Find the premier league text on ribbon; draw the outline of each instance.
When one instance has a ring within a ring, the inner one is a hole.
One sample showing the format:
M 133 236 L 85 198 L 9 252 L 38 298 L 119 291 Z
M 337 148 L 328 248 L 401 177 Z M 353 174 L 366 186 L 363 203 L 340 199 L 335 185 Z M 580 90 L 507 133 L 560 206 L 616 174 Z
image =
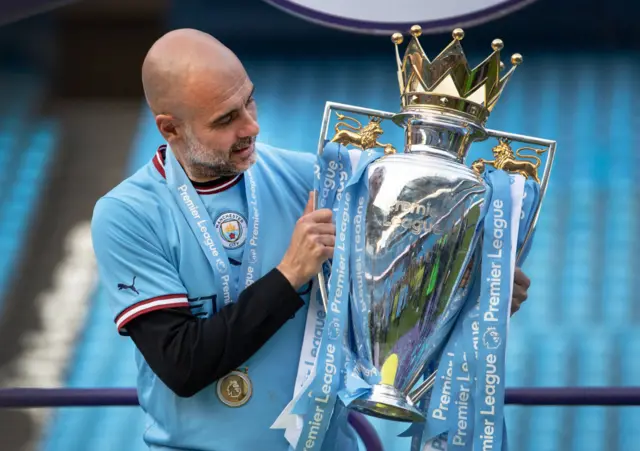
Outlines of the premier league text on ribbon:
M 337 269 L 336 292 L 335 296 L 331 302 L 330 307 L 333 312 L 337 314 L 341 313 L 341 300 L 345 286 L 346 271 L 348 263 L 346 259 L 345 252 L 348 245 L 346 242 L 346 237 L 347 229 L 350 225 L 350 219 L 349 215 L 351 196 L 348 191 L 345 195 L 345 202 L 342 214 L 342 220 L 339 232 L 339 239 L 336 244 L 336 248 L 341 251 L 338 255 L 339 260 Z
M 444 381 L 442 391 L 440 398 L 440 402 L 438 408 L 433 409 L 432 417 L 437 420 L 447 421 L 446 413 L 448 412 L 451 399 L 451 381 L 453 370 L 453 360 L 449 359 L 449 363 L 443 377 Z M 450 351 L 447 354 L 448 357 L 452 357 L 454 356 Z
M 499 199 L 493 200 L 493 222 L 494 226 L 492 246 L 494 253 L 487 255 L 491 260 L 491 279 L 489 279 L 490 287 L 489 310 L 484 313 L 483 317 L 485 321 L 497 323 L 499 319 L 497 315 L 499 311 L 500 303 L 500 298 L 502 291 L 502 272 L 503 270 L 501 261 L 503 252 L 504 238 L 508 223 L 504 217 L 503 202 Z
M 335 180 L 338 167 L 337 161 L 329 160 L 324 177 L 322 189 L 321 201 L 320 208 L 326 208 L 326 202 L 330 192 L 336 189 L 336 184 Z
M 360 308 L 362 313 L 366 313 L 366 305 L 364 301 L 364 263 L 363 259 L 364 243 L 364 238 L 362 233 L 364 218 L 364 212 L 365 196 L 361 195 L 358 199 L 358 203 L 356 213 L 354 220 L 355 272 L 355 294 L 360 303 Z
M 458 415 L 457 430 L 454 437 L 454 444 L 459 445 L 463 445 L 468 425 L 468 420 L 469 400 L 471 396 L 470 389 L 465 384 L 471 381 L 465 353 L 462 369 L 463 375 L 458 376 L 455 381 L 452 381 L 453 371 L 453 360 L 454 354 L 449 352 L 446 356 L 451 358 L 444 376 L 444 381 L 439 406 L 433 410 L 432 415 L 434 419 L 445 421 L 447 420 L 447 415 L 452 399 L 452 382 L 459 384 L 458 398 L 454 401 L 458 406 Z
M 458 412 L 456 425 L 457 427 L 452 438 L 453 445 L 458 446 L 466 446 L 469 426 L 469 413 L 471 394 L 471 389 L 467 386 L 471 381 L 466 353 L 462 352 L 463 361 L 461 365 L 461 369 L 463 374 L 456 377 L 456 382 L 460 384 L 457 398 L 455 401 L 458 407 L 457 412 Z
M 327 420 L 326 416 L 331 415 L 333 406 L 329 404 L 332 399 L 332 387 L 334 383 L 334 377 L 339 377 L 336 361 L 337 347 L 332 343 L 327 343 L 325 350 L 321 389 L 322 394 L 314 394 L 315 409 L 308 423 L 309 427 L 307 435 L 304 439 L 304 450 L 310 450 L 315 449 L 318 437 L 321 431 L 322 423 Z M 335 260 L 333 266 L 336 272 L 331 276 L 335 278 L 335 293 L 330 304 L 330 311 L 337 316 L 342 313 L 342 298 L 346 298 L 348 287 L 347 273 L 348 256 L 346 252 L 348 245 L 347 235 L 350 224 L 350 218 L 351 194 L 346 191 L 336 246 L 337 267 Z M 335 321 L 328 325 L 329 328 L 335 328 L 335 339 L 341 336 L 342 332 L 340 321 Z
M 327 352 L 324 368 L 322 391 L 325 396 L 315 396 L 316 408 L 312 418 L 309 422 L 309 432 L 305 442 L 305 450 L 309 450 L 314 449 L 318 436 L 322 422 L 327 414 L 326 409 L 320 404 L 327 405 L 330 399 L 331 387 L 333 379 L 337 372 L 337 368 L 335 364 L 335 359 L 336 347 L 332 344 L 328 344 L 326 348 Z
M 207 219 L 202 219 L 198 211 L 198 207 L 193 202 L 187 192 L 188 187 L 184 184 L 178 187 L 183 201 L 191 213 L 194 218 L 200 220 L 196 223 L 202 234 L 204 244 L 208 247 L 214 257 L 219 257 L 219 253 L 211 236 L 206 226 Z M 230 278 L 230 274 L 223 274 L 221 277 L 224 300 L 225 304 L 231 302 L 231 296 L 229 284 Z M 226 265 L 217 265 L 217 269 L 224 273 L 223 268 L 226 268 Z
M 317 356 L 318 350 L 320 348 L 324 326 L 325 326 L 325 322 L 326 314 L 322 308 L 318 308 L 315 314 L 315 322 L 311 348 L 309 354 L 304 362 L 308 367 L 306 372 L 307 376 L 311 373 L 312 369 L 315 364 L 315 360 Z
M 249 188 L 251 196 L 251 199 L 249 203 L 253 213 L 253 227 L 251 232 L 252 234 L 249 242 L 250 246 L 249 251 L 250 253 L 249 258 L 249 262 L 255 263 L 257 260 L 257 256 L 258 236 L 260 220 L 258 205 L 256 183 L 254 177 L 247 173 L 249 180 Z M 254 267 L 250 264 L 247 268 L 247 273 L 245 281 L 245 287 L 250 286 L 254 281 Z
M 491 243 L 492 253 L 485 255 L 490 259 L 491 267 L 489 282 L 490 286 L 489 299 L 489 309 L 483 313 L 484 323 L 499 323 L 498 313 L 500 308 L 501 297 L 504 289 L 502 284 L 504 268 L 502 266 L 504 240 L 507 233 L 508 222 L 505 218 L 503 200 L 495 199 L 492 204 L 493 210 L 493 239 Z M 480 415 L 485 417 L 483 424 L 477 425 L 482 428 L 483 434 L 479 436 L 482 440 L 482 451 L 492 450 L 495 438 L 496 423 L 491 420 L 496 414 L 496 395 L 497 387 L 501 382 L 497 366 L 498 356 L 495 351 L 498 346 L 490 346 L 484 345 L 487 350 L 485 357 L 485 382 L 483 404 L 479 411 Z M 502 339 L 498 336 L 494 336 L 495 341 Z M 486 331 L 496 330 L 489 327 Z
M 451 433 L 450 442 L 453 447 L 459 447 L 463 449 L 470 449 L 471 443 L 470 438 L 473 433 L 474 409 L 474 388 L 475 370 L 470 362 L 476 362 L 478 354 L 479 334 L 480 329 L 478 319 L 470 320 L 477 315 L 471 310 L 469 320 L 470 336 L 466 336 L 464 340 L 470 340 L 471 344 L 471 349 L 468 348 L 468 343 L 461 342 L 462 349 L 457 350 L 461 355 L 460 370 L 455 379 L 458 384 L 458 389 L 456 393 L 456 399 L 457 409 L 453 409 L 458 413 L 454 423 L 455 427 Z M 471 419 L 469 419 L 469 413 L 471 410 Z
M 183 201 L 194 218 L 199 220 L 197 223 L 204 238 L 204 242 L 211 251 L 211 253 L 214 257 L 218 257 L 219 255 L 214 242 L 208 230 L 204 224 L 206 223 L 206 220 L 201 218 L 199 213 L 198 208 L 191 199 L 187 191 L 188 187 L 184 184 L 178 187 Z

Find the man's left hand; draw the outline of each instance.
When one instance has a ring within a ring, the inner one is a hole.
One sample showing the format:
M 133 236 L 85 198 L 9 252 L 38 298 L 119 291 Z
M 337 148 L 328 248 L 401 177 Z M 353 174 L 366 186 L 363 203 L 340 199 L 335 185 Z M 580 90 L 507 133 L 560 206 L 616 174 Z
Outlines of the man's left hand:
M 524 273 L 520 268 L 516 268 L 514 276 L 514 283 L 512 300 L 511 311 L 511 315 L 517 312 L 520 308 L 522 303 L 525 302 L 528 296 L 528 289 L 530 285 L 530 280 Z

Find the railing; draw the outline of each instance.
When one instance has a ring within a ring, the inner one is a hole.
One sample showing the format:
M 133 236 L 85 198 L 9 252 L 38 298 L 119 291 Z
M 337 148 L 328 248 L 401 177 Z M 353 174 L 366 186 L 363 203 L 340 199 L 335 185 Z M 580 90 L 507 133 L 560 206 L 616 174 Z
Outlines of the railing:
M 0 388 L 0 408 L 29 408 L 97 406 L 139 406 L 135 388 Z M 640 387 L 556 387 L 552 388 L 515 388 L 507 389 L 505 403 L 513 405 L 546 406 L 552 405 L 561 406 L 640 406 Z M 376 431 L 364 416 L 355 412 L 349 412 L 349 422 L 360 437 L 368 451 L 383 451 L 382 443 Z

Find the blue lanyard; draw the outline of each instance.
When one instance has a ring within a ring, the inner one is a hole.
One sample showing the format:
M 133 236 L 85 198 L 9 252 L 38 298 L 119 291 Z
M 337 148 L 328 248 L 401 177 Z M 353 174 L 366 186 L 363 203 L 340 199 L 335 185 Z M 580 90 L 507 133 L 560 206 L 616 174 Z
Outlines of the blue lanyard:
M 166 155 L 166 174 L 167 184 L 181 211 L 199 243 L 213 270 L 217 294 L 216 307 L 218 311 L 225 305 L 235 302 L 238 297 L 238 292 L 252 284 L 258 277 L 261 259 L 260 250 L 258 246 L 260 217 L 258 190 L 254 175 L 251 170 L 246 170 L 244 183 L 248 202 L 249 222 L 248 232 L 249 236 L 246 242 L 247 247 L 244 251 L 240 279 L 244 284 L 239 287 L 231 277 L 227 255 L 214 224 L 200 197 L 178 162 L 169 146 L 167 146 Z

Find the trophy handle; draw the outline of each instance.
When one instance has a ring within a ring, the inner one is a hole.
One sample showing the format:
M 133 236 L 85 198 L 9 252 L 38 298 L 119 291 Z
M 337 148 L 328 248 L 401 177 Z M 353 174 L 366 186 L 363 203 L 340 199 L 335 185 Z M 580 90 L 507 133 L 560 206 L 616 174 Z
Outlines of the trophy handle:
M 317 273 L 317 279 L 319 287 L 322 302 L 323 306 L 325 312 L 328 312 L 328 298 L 327 287 L 324 273 L 322 270 Z M 314 206 L 314 210 L 317 210 L 318 203 L 317 202 L 317 193 L 314 192 L 314 202 L 313 200 Z
M 487 129 L 487 136 L 499 139 L 499 145 L 492 149 L 497 160 L 491 161 L 479 159 L 472 163 L 472 169 L 479 173 L 486 163 L 510 173 L 518 173 L 539 183 L 540 187 L 539 200 L 535 208 L 531 224 L 526 233 L 522 246 L 518 251 L 515 264 L 519 264 L 522 253 L 531 237 L 537 223 L 543 199 L 547 191 L 550 173 L 555 157 L 556 141 L 548 140 L 540 138 Z M 521 147 L 514 153 L 510 146 L 511 141 L 538 146 L 544 149 L 538 149 L 527 147 Z M 539 178 L 538 171 L 541 160 L 536 156 L 548 151 L 548 156 L 545 162 L 542 177 Z M 537 155 L 520 155 L 521 150 L 532 150 Z M 537 163 L 532 163 L 531 159 Z
M 333 102 L 326 102 L 322 120 L 317 154 L 319 158 L 324 151 L 325 143 L 328 139 L 329 123 L 332 111 L 336 110 L 369 116 L 371 120 L 370 124 L 375 124 L 384 119 L 391 119 L 394 115 L 393 113 L 350 105 Z M 362 145 L 362 141 L 358 139 L 361 135 L 360 131 L 351 131 L 340 139 L 337 135 L 338 131 L 336 126 L 336 135 L 331 140 L 339 143 L 343 145 L 351 144 L 363 150 L 367 150 L 368 147 Z M 318 282 L 322 301 L 325 312 L 328 310 L 328 297 L 326 281 L 324 274 L 321 270 L 317 275 Z M 395 153 L 393 146 L 381 144 L 374 140 L 376 147 L 384 147 L 386 152 Z M 318 210 L 318 193 L 314 193 L 314 210 Z

